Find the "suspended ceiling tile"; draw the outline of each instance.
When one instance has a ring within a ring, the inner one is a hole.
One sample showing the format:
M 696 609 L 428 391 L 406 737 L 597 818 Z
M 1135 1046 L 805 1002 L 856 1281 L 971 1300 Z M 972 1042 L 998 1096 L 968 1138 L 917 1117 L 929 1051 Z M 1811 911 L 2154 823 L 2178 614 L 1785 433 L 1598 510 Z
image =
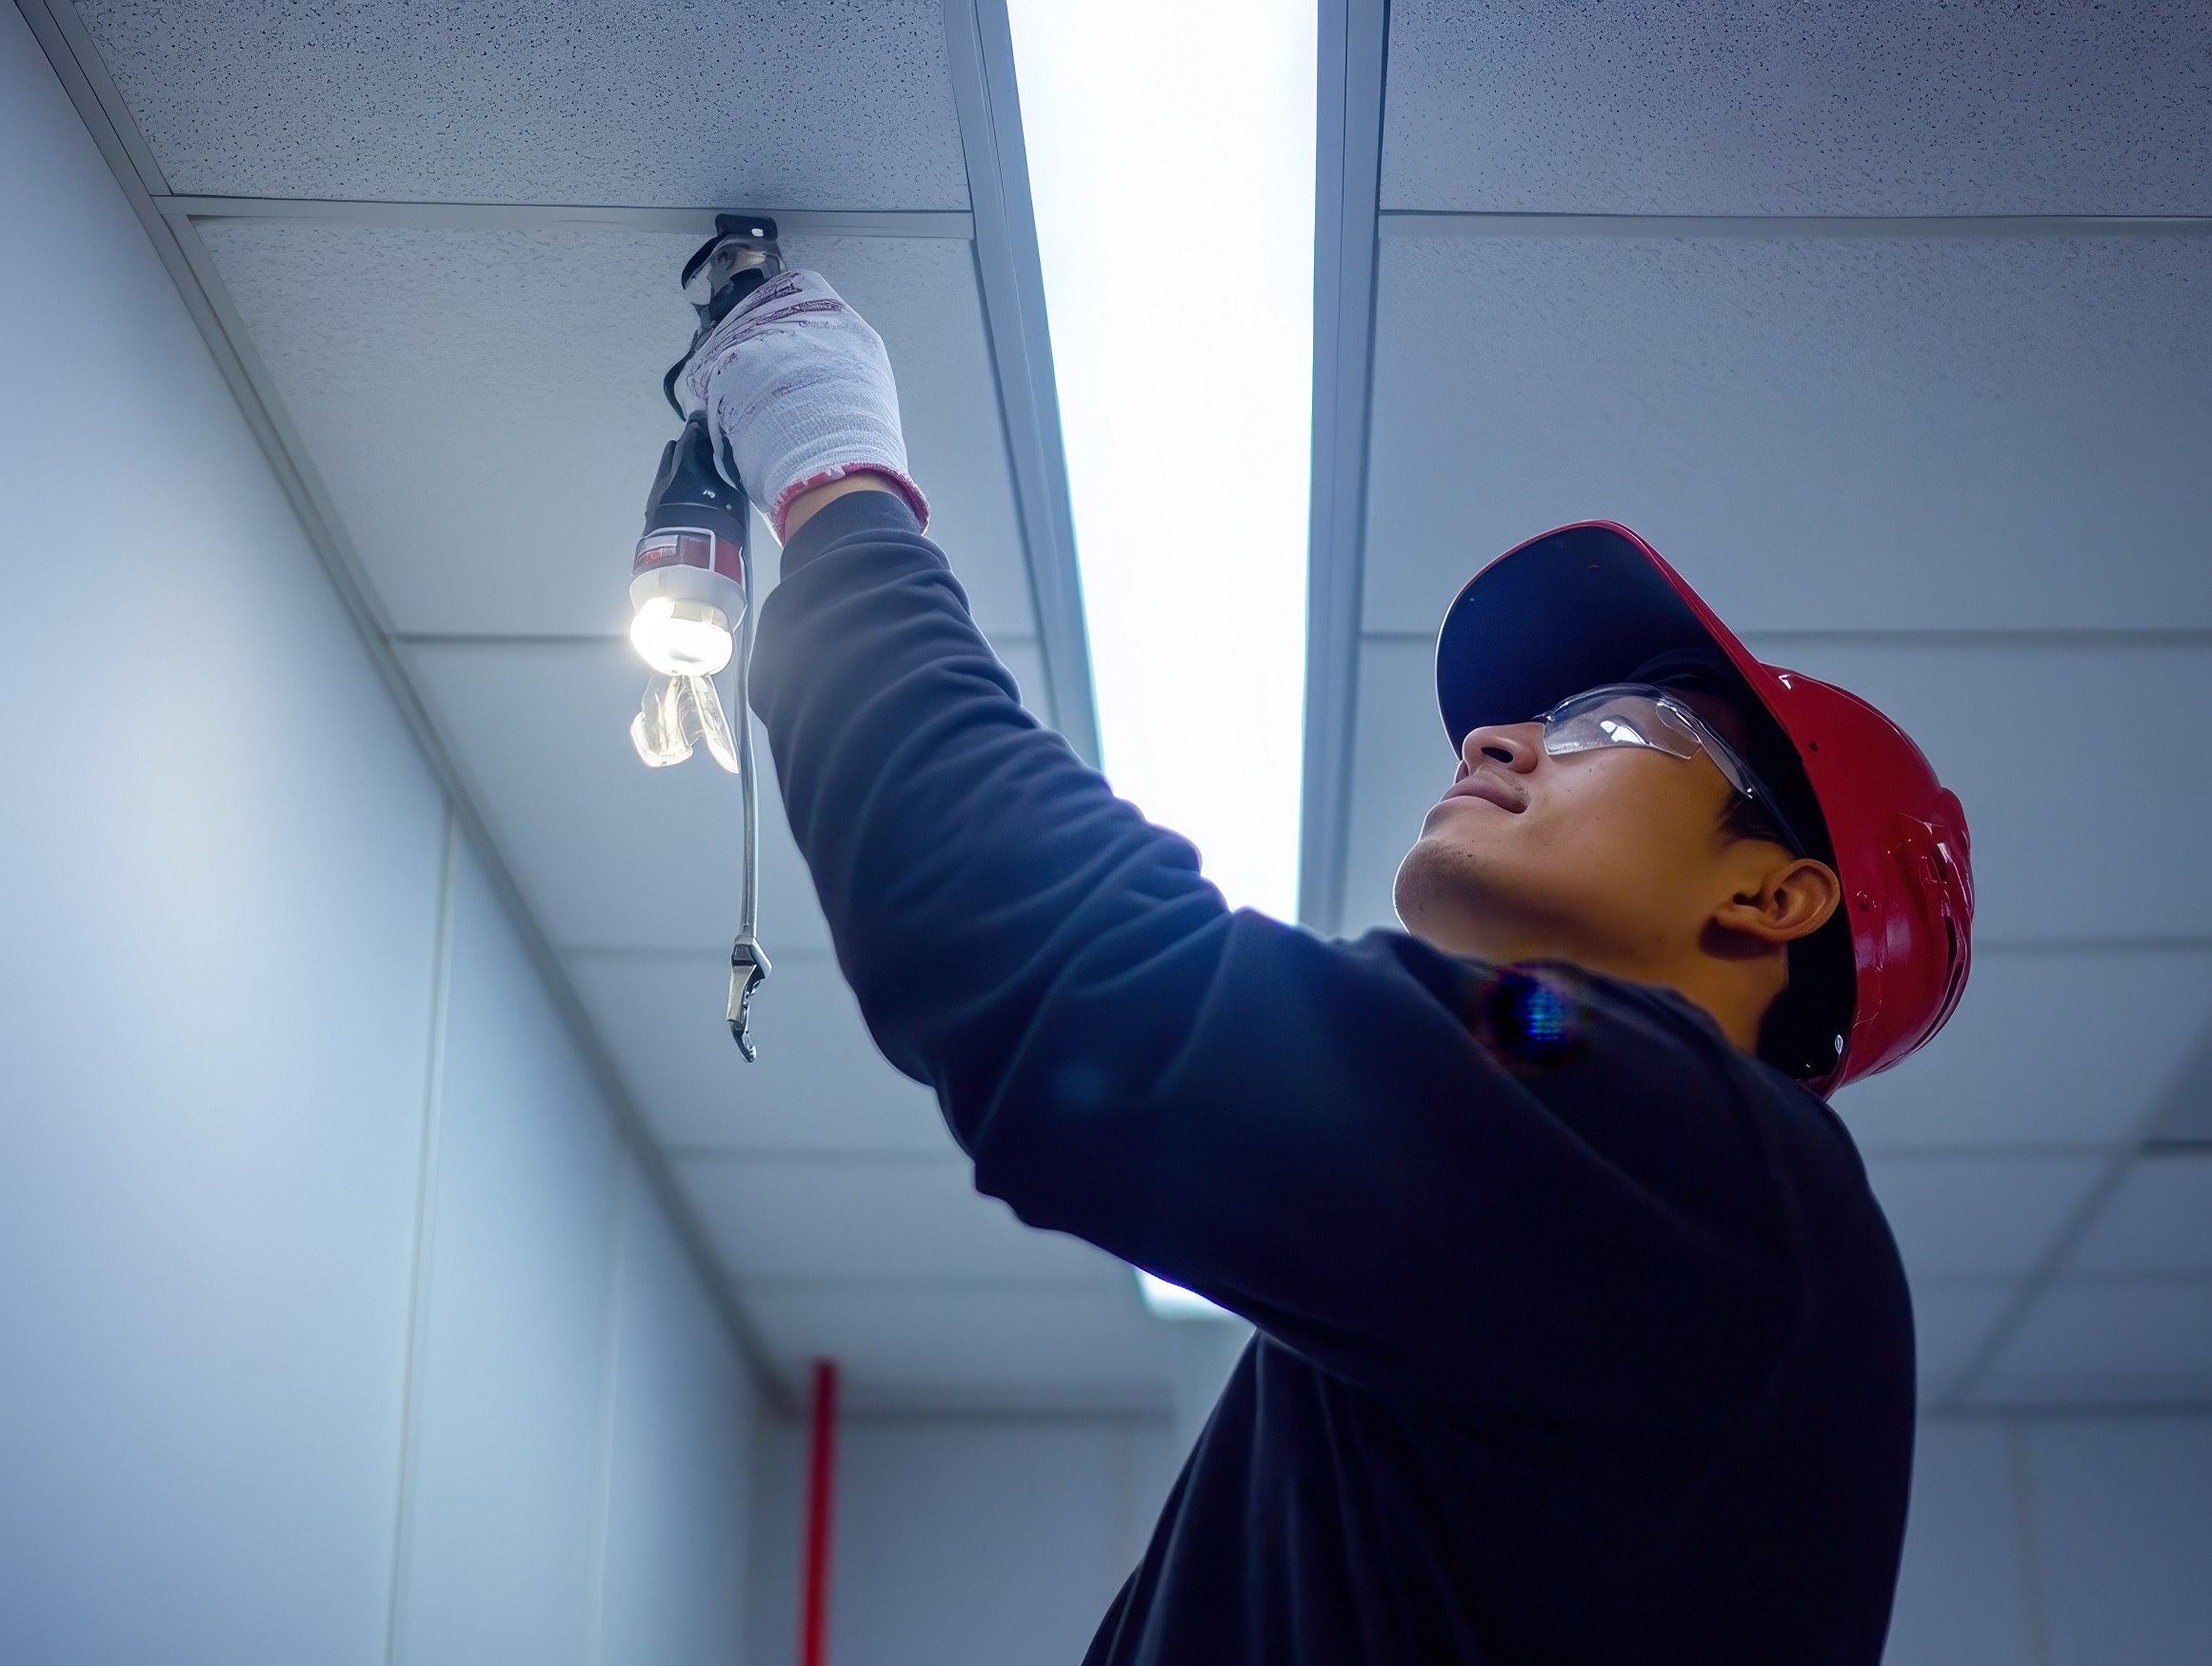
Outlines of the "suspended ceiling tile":
M 1908 1274 L 1917 1281 L 2011 1276 L 2027 1272 L 2093 1184 L 2102 1165 L 2096 1157 L 2016 1156 L 1999 1157 L 1878 1157 L 1867 1163 L 1868 1178 L 1888 1220 Z
M 2039 1666 L 2028 1635 L 2029 1608 L 2013 1504 L 2011 1448 L 2007 1430 L 1992 1420 L 1923 1420 L 1915 1431 L 1908 1522 L 1892 1618 L 1882 1659 L 1889 1666 Z
M 1382 193 L 1385 208 L 1594 212 L 1908 214 L 2069 213 L 2202 213 L 2212 209 L 2212 13 L 2195 0 L 2159 0 L 2119 8 L 2080 0 L 2024 8 L 1951 3 L 1910 7 L 1798 6 L 1753 0 L 1688 7 L 1659 0 L 1595 6 L 1565 0 L 1514 7 L 1470 7 L 1454 0 L 1399 0 L 1392 5 Z
M 2136 1134 L 2188 1056 L 2212 1002 L 2212 953 L 2189 951 L 1980 954 L 1959 1008 L 1939 1039 L 1898 1067 L 1843 1089 L 1834 1104 L 1862 1145 L 1870 1149 L 2001 1144 L 2112 1144 Z
M 943 545 L 984 629 L 992 636 L 1034 634 L 1036 624 L 1004 438 L 1005 431 L 971 246 L 967 242 L 911 238 L 793 238 L 783 241 L 788 262 L 820 270 L 884 337 L 896 373 L 911 471 L 930 501 L 929 535 Z M 1046 693 L 1040 681 L 1033 688 L 1040 704 Z
M 2074 1256 L 2073 1268 L 2088 1274 L 2199 1275 L 2212 1279 L 2212 1152 L 2153 1153 L 2137 1161 Z
M 977 1194 L 966 1158 L 950 1146 L 940 1156 L 794 1155 L 686 1159 L 680 1166 L 686 1184 L 705 1213 L 727 1265 L 746 1280 L 827 1283 L 883 1280 L 907 1288 L 921 1281 L 968 1281 L 1076 1289 L 1118 1297 L 1132 1278 L 1126 1266 L 1080 1240 L 1024 1227 L 1005 1202 Z
M 2212 627 L 2212 239 L 1781 239 L 1459 237 L 1385 239 L 1381 248 L 1364 626 L 1428 636 L 1465 578 L 1493 556 L 1550 526 L 1596 516 L 1624 521 L 1651 539 L 1737 629 Z
M 727 947 L 672 955 L 570 951 L 563 962 L 657 1137 L 676 1154 L 707 1150 L 738 1153 L 868 1152 L 943 1156 L 956 1151 L 930 1091 L 900 1075 L 877 1053 L 847 986 L 826 952 L 787 948 L 779 908 L 770 901 L 761 922 L 774 971 L 753 997 L 753 1032 L 759 1058 L 744 1062 L 727 1028 Z
M 966 178 L 939 9 L 933 0 L 789 0 L 706 6 L 676 0 L 492 0 L 488 4 L 428 8 L 389 0 L 308 8 L 273 0 L 82 0 L 78 9 L 175 190 L 190 193 L 397 200 L 887 208 L 967 207 Z
M 2023 1552 L 2032 1543 L 2036 1579 L 2034 1606 L 2020 1611 L 2040 1616 L 2042 1636 L 2023 1666 L 2152 1666 L 2212 1659 L 2212 1581 L 2206 1581 L 2207 1547 L 2212 1545 L 2212 1418 L 2197 1405 L 2179 1415 L 2040 1418 L 2012 1425 L 2012 1438 L 2020 1441 L 2023 1519 L 2007 1538 Z M 1969 1650 L 1943 1661 L 1988 1665 Z
M 549 937 L 562 947 L 700 950 L 727 955 L 737 909 L 739 803 L 738 782 L 699 753 L 680 766 L 649 770 L 639 762 L 626 732 L 648 678 L 625 642 L 568 645 L 413 645 L 405 653 L 410 671 L 448 736 L 495 837 Z M 778 947 L 827 949 L 828 939 L 805 865 L 787 831 L 766 744 L 756 725 L 756 756 L 762 767 L 761 906 L 771 960 Z
M 2006 1279 L 1950 1280 L 1930 1279 L 1916 1280 L 1912 1292 L 1919 1396 L 1924 1404 L 1943 1395 L 1986 1338 L 2006 1306 L 2017 1281 Z
M 1977 891 L 1976 934 L 1984 941 L 2183 940 L 2202 944 L 2212 932 L 2212 869 L 2197 859 L 2212 808 L 2212 777 L 2194 767 L 2175 767 L 2174 742 L 2153 714 L 2189 710 L 2212 684 L 2212 648 L 1972 647 L 1800 643 L 1768 650 L 1775 659 L 1851 689 L 1873 702 L 1913 736 L 1967 810 Z M 2173 972 L 2203 996 L 2212 996 L 2201 959 L 2176 961 Z M 2086 1048 L 2102 1048 L 2092 1028 L 2081 1032 Z
M 1146 1315 L 1131 1284 L 1117 1293 L 889 1287 L 838 1290 L 774 1284 L 746 1285 L 743 1298 L 787 1374 L 796 1374 L 816 1357 L 835 1358 L 845 1372 L 847 1405 L 855 1410 L 1086 1408 L 1163 1412 L 1170 1407 L 1174 1360 L 1171 1326 Z
M 510 231 L 227 220 L 199 228 L 388 615 L 400 632 L 508 634 L 618 632 L 627 625 L 628 565 L 659 452 L 678 427 L 659 390 L 663 370 L 688 343 L 695 321 L 673 283 L 693 238 L 593 227 Z M 1029 636 L 1036 630 L 969 245 L 962 241 L 910 238 L 791 239 L 788 257 L 822 269 L 884 335 L 898 377 L 912 470 L 933 499 L 934 520 L 986 632 Z M 758 539 L 764 576 L 776 566 L 773 543 Z
M 2165 1402 L 2212 1399 L 2212 1280 L 2118 1279 L 2099 1278 L 2063 1279 L 2044 1293 L 1976 1396 L 1996 1402 L 2027 1401 Z

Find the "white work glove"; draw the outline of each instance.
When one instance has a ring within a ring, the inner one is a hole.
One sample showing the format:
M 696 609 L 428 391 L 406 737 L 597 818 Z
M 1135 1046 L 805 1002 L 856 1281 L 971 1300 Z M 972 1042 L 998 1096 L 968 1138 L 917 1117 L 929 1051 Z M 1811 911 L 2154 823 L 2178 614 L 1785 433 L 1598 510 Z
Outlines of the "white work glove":
M 790 502 L 807 489 L 863 471 L 880 474 L 901 493 L 926 526 L 927 501 L 908 475 L 894 380 L 882 340 L 818 273 L 797 268 L 767 280 L 726 317 L 693 356 L 685 379 L 689 409 L 706 408 L 719 457 L 725 445 L 746 490 L 763 509 L 781 541 Z

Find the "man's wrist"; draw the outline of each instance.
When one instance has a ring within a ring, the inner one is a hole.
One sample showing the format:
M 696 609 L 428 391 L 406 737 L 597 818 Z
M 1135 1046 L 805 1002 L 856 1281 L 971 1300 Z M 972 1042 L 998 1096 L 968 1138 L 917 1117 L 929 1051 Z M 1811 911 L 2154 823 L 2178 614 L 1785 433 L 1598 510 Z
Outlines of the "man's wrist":
M 871 470 L 857 470 L 841 478 L 805 490 L 792 499 L 785 511 L 782 542 L 787 545 L 810 518 L 830 502 L 857 491 L 877 491 L 890 493 L 904 499 L 905 495 L 899 484 L 884 474 Z

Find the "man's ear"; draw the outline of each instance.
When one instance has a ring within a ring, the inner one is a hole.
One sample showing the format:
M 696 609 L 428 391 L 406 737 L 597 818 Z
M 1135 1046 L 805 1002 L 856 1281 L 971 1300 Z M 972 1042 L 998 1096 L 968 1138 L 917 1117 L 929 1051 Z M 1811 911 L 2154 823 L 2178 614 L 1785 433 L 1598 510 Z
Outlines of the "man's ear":
M 1827 922 L 1840 904 L 1842 892 L 1839 877 L 1824 863 L 1810 858 L 1794 858 L 1764 872 L 1754 888 L 1739 892 L 1714 912 L 1713 924 L 1779 946 L 1810 935 Z

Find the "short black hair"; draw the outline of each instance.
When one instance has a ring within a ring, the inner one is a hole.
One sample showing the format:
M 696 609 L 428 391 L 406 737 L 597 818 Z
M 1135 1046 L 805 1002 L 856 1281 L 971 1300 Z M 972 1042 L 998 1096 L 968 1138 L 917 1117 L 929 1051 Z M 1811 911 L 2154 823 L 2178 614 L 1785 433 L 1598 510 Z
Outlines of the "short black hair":
M 1694 703 L 1777 798 L 1790 825 L 1799 829 L 1808 847 L 1798 852 L 1835 867 L 1833 850 L 1822 811 L 1795 745 L 1731 664 L 1715 652 L 1676 651 L 1644 664 L 1631 679 L 1706 698 Z M 1810 1080 L 1831 1073 L 1841 1056 L 1856 1003 L 1856 962 L 1845 910 L 1840 906 L 1823 927 L 1788 945 L 1788 983 L 1763 1016 L 1757 1056 L 1794 1079 Z M 1721 816 L 1721 829 L 1730 840 L 1759 840 L 1791 847 L 1772 809 L 1760 801 L 1732 792 Z

